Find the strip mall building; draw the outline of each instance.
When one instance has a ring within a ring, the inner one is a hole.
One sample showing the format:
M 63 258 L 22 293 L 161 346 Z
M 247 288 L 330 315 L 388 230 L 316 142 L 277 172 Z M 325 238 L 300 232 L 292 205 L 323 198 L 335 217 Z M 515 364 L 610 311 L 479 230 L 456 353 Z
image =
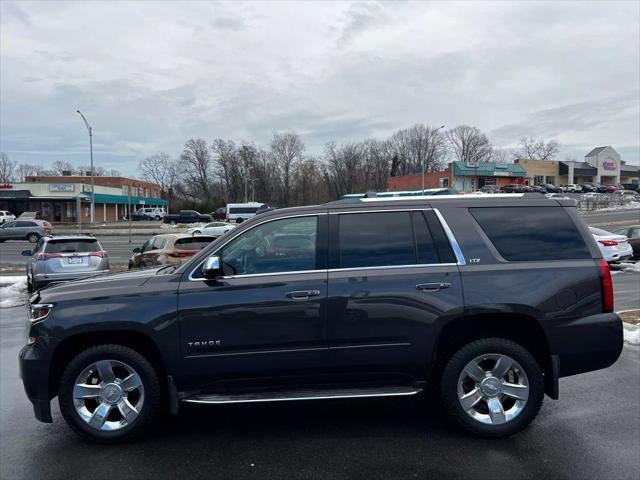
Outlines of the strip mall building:
M 42 218 L 51 222 L 74 223 L 78 222 L 78 208 L 80 211 L 81 223 L 90 222 L 91 188 L 91 176 L 27 176 L 24 183 L 13 183 L 0 185 L 0 210 L 8 210 L 17 216 L 26 211 L 37 211 Z M 123 220 L 130 201 L 132 210 L 142 207 L 167 207 L 168 203 L 162 196 L 160 185 L 140 180 L 123 177 L 95 177 L 94 178 L 95 206 L 95 222 L 111 222 Z
M 517 159 L 512 163 L 484 162 L 470 165 L 459 161 L 451 162 L 444 171 L 427 173 L 419 174 L 387 178 L 387 191 L 412 190 L 427 188 L 452 187 L 462 192 L 471 192 L 488 185 L 502 186 L 515 183 L 531 185 L 552 184 L 556 185 L 577 184 L 592 182 L 606 185 L 615 184 L 628 184 L 640 186 L 640 167 L 626 164 L 621 159 L 619 154 L 610 146 L 595 148 L 586 155 L 584 162 L 579 162 L 548 160 L 533 160 Z

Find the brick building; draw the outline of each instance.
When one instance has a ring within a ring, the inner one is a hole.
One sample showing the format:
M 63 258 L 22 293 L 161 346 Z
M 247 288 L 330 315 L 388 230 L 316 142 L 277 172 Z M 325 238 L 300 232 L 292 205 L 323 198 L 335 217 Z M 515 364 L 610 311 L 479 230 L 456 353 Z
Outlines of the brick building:
M 91 176 L 27 176 L 24 183 L 3 184 L 0 188 L 0 209 L 8 210 L 17 215 L 25 211 L 38 211 L 41 217 L 51 222 L 75 223 L 79 220 L 83 223 L 90 222 L 91 190 Z M 168 201 L 163 198 L 160 186 L 146 181 L 124 177 L 94 177 L 95 209 L 95 222 L 112 222 L 122 220 L 130 207 L 133 212 L 142 206 L 149 207 L 168 207 Z
M 494 162 L 484 162 L 473 165 L 457 161 L 448 164 L 444 171 L 424 173 L 424 185 L 422 174 L 391 177 L 387 179 L 387 191 L 416 190 L 423 188 L 436 188 L 451 187 L 461 192 L 471 192 L 487 185 L 493 185 L 502 186 L 513 183 L 523 183 L 526 176 L 524 168 L 517 164 Z

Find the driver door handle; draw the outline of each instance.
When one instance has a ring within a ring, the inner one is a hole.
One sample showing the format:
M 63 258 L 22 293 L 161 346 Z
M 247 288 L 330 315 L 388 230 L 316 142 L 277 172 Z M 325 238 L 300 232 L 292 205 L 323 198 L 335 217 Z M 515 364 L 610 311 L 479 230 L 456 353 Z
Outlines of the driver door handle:
M 308 290 L 306 291 L 296 291 L 288 292 L 284 295 L 290 299 L 299 301 L 302 300 L 307 300 L 312 297 L 320 296 L 320 290 Z
M 442 289 L 450 288 L 452 284 L 444 282 L 441 282 L 437 283 L 431 283 L 417 284 L 415 289 L 428 292 L 436 292 L 441 290 Z

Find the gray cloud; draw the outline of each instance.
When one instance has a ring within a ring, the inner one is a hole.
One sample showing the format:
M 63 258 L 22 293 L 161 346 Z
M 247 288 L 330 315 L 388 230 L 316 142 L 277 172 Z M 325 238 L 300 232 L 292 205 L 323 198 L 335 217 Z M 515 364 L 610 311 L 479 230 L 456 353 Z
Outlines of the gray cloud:
M 80 107 L 94 126 L 97 162 L 133 174 L 138 159 L 161 150 L 177 156 L 188 138 L 198 136 L 209 139 L 218 137 L 267 143 L 273 130 L 296 130 L 303 135 L 310 153 L 320 153 L 326 141 L 349 141 L 385 135 L 416 122 L 438 125 L 473 124 L 487 132 L 496 146 L 514 147 L 523 134 L 556 139 L 564 146 L 561 155 L 583 156 L 594 145 L 611 144 L 630 162 L 639 161 L 640 6 L 635 2 L 582 3 L 572 2 L 495 2 L 389 3 L 293 2 L 213 3 L 209 2 L 17 3 L 1 2 L 0 148 L 16 160 L 49 163 L 60 158 L 84 164 L 87 153 L 86 130 L 75 111 Z

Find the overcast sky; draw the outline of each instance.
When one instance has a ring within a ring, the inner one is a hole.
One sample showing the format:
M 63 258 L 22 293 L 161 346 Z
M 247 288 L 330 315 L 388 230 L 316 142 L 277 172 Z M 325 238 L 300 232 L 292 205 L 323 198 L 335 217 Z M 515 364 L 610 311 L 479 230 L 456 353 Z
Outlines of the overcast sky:
M 318 154 L 326 141 L 347 141 L 384 136 L 417 122 L 450 127 L 460 124 L 474 125 L 485 131 L 495 146 L 514 147 L 523 134 L 558 140 L 562 145 L 561 160 L 569 155 L 581 159 L 592 147 L 611 144 L 628 163 L 638 163 L 640 155 L 640 2 L 438 2 L 401 3 L 281 2 L 230 3 L 149 1 L 64 3 L 54 2 L 10 2 L 1 1 L 0 148 L 15 160 L 47 164 L 59 159 L 77 164 L 88 164 L 88 137 L 76 110 L 81 108 L 94 128 L 95 161 L 100 165 L 134 175 L 138 159 L 162 150 L 177 156 L 188 137 L 242 139 L 266 145 L 273 130 L 294 130 L 303 135 L 308 151 Z

